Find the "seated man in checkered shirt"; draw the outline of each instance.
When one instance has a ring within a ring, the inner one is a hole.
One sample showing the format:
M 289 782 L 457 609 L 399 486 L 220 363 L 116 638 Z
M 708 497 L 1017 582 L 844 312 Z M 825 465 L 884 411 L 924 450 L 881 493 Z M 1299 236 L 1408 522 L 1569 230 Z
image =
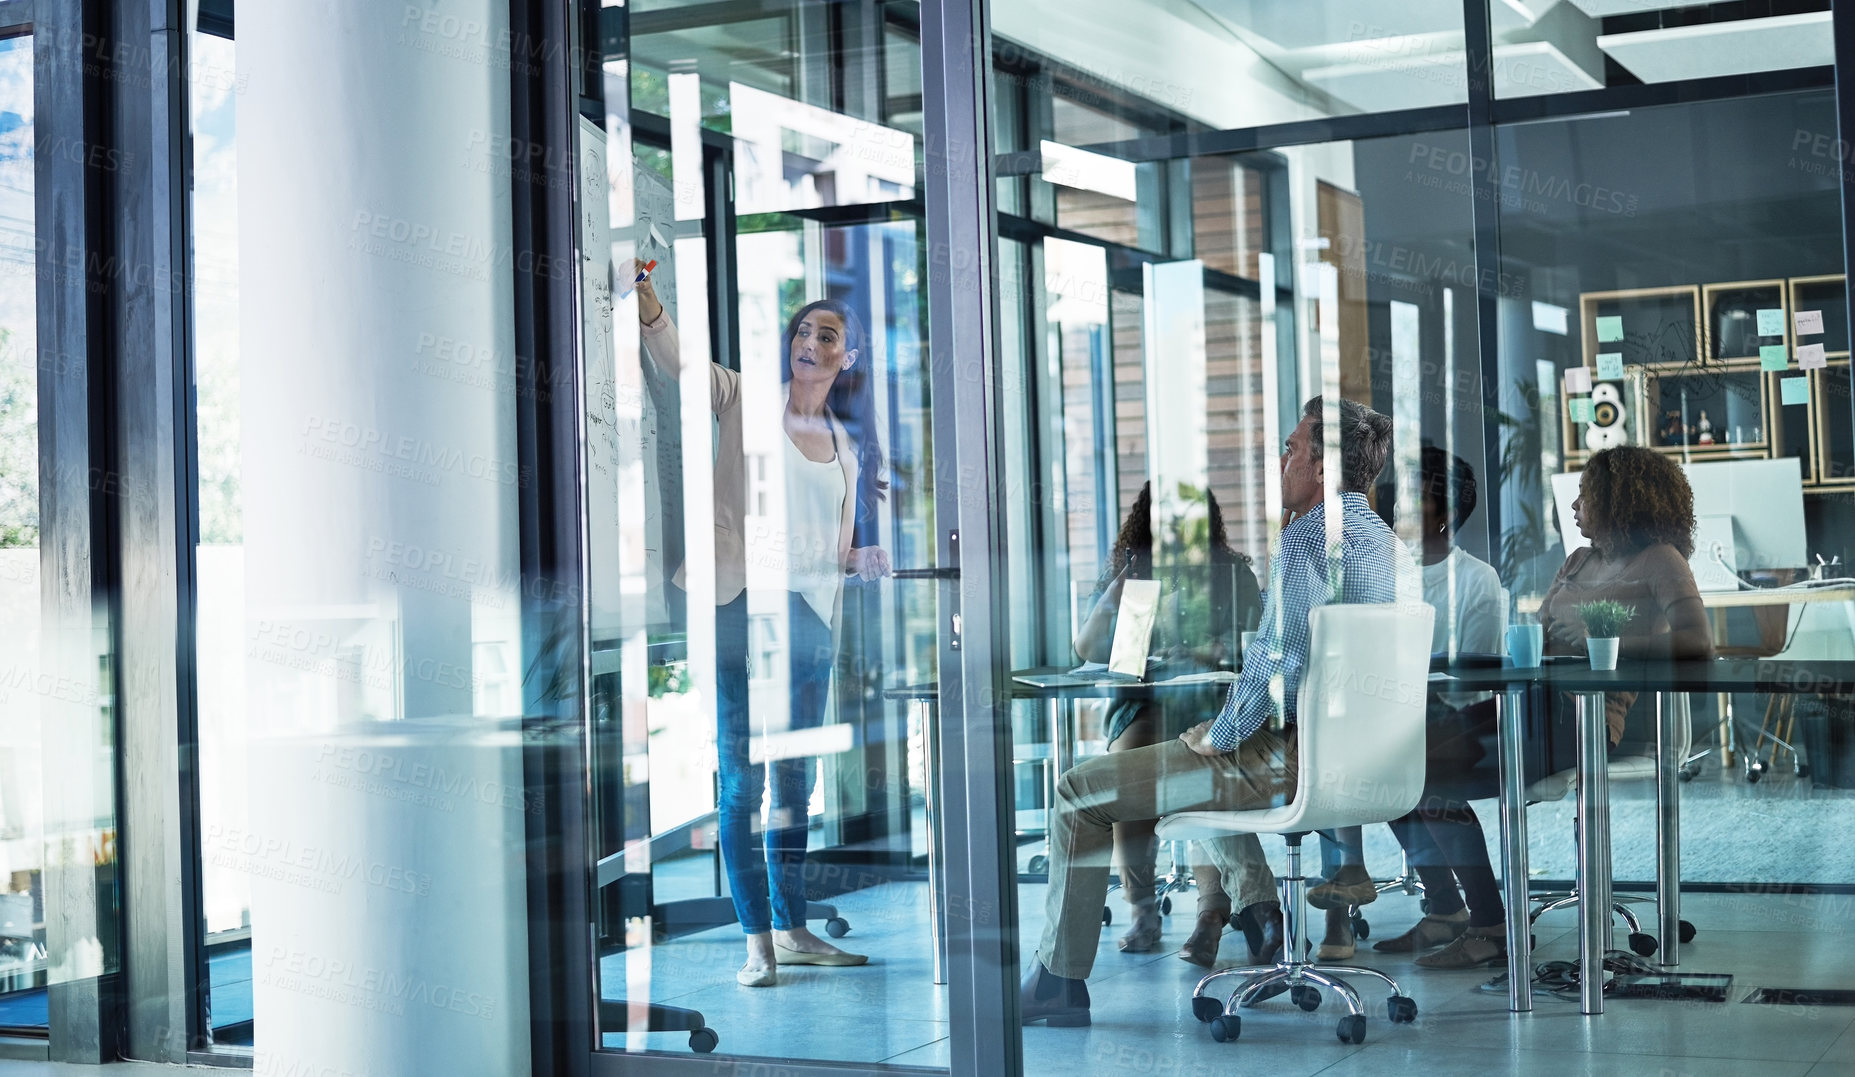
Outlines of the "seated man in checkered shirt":
M 1111 859 L 1113 823 L 1189 811 L 1260 809 L 1285 804 L 1296 787 L 1295 705 L 1309 647 L 1309 611 L 1328 602 L 1386 603 L 1403 594 L 1421 596 L 1421 582 L 1407 552 L 1365 497 L 1391 453 L 1391 419 L 1347 399 L 1328 407 L 1318 396 L 1307 403 L 1281 457 L 1282 501 L 1287 519 L 1273 564 L 1259 634 L 1245 653 L 1242 671 L 1219 714 L 1167 743 L 1089 759 L 1060 778 L 1049 829 L 1050 863 L 1046 928 L 1021 988 L 1021 1020 L 1060 1026 L 1089 1025 L 1089 998 L 1085 982 L 1099 943 Z M 1239 880 L 1239 900 L 1246 904 L 1274 901 L 1273 882 L 1255 835 L 1239 835 L 1202 843 L 1225 878 Z M 1326 499 L 1326 422 L 1337 427 L 1338 494 Z

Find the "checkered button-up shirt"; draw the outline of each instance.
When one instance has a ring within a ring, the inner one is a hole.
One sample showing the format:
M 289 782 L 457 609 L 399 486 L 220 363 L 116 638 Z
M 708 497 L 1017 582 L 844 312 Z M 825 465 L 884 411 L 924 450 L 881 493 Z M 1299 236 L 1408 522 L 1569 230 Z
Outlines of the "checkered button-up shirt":
M 1310 649 L 1309 614 L 1314 607 L 1332 602 L 1385 603 L 1397 601 L 1401 583 L 1405 594 L 1421 594 L 1421 579 L 1407 551 L 1361 493 L 1347 492 L 1338 495 L 1339 523 L 1331 535 L 1325 501 L 1281 530 L 1279 550 L 1272 563 L 1259 633 L 1244 654 L 1241 675 L 1230 690 L 1209 734 L 1215 747 L 1231 751 L 1280 713 L 1286 724 L 1294 724 L 1297 697 Z

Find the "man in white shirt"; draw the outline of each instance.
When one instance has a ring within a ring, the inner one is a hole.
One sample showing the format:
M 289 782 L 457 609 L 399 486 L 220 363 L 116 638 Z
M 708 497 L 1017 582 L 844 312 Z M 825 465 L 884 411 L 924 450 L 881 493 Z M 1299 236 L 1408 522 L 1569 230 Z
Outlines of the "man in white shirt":
M 1505 911 L 1486 850 L 1485 836 L 1468 800 L 1496 795 L 1491 768 L 1476 766 L 1486 754 L 1482 742 L 1494 732 L 1493 700 L 1488 693 L 1444 693 L 1431 700 L 1429 715 L 1428 776 L 1424 798 L 1412 813 L 1390 824 L 1424 884 L 1430 913 L 1405 934 L 1375 943 L 1375 950 L 1407 953 L 1445 944 L 1443 950 L 1418 958 L 1418 964 L 1430 968 L 1474 968 L 1505 961 Z M 1467 462 L 1431 445 L 1421 453 L 1424 595 L 1437 611 L 1432 648 L 1435 653 L 1499 653 L 1506 626 L 1508 602 L 1496 569 L 1455 545 L 1455 535 L 1478 503 L 1475 476 Z

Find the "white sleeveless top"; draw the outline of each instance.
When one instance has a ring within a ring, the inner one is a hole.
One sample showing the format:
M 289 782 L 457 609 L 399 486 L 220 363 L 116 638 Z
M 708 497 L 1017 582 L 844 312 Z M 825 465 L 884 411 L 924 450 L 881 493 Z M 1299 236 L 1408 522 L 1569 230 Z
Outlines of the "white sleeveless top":
M 835 452 L 830 461 L 820 462 L 808 459 L 782 430 L 781 440 L 786 444 L 785 475 L 786 500 L 784 553 L 788 590 L 799 593 L 827 626 L 835 627 L 834 616 L 845 569 L 839 562 L 841 524 L 847 490 L 844 470 Z

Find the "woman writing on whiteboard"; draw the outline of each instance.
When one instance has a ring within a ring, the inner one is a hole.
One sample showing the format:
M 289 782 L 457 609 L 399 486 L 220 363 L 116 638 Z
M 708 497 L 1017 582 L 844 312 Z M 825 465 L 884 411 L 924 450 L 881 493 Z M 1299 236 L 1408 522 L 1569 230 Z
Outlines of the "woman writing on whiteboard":
M 767 784 L 767 763 L 749 760 L 755 732 L 749 705 L 748 565 L 756 580 L 768 573 L 783 581 L 789 692 L 785 729 L 812 729 L 823 722 L 836 650 L 835 637 L 845 576 L 873 580 L 890 575 L 889 557 L 881 547 L 855 544 L 857 514 L 881 497 L 881 451 L 873 427 L 873 390 L 862 366 L 862 327 L 854 311 L 841 300 L 827 299 L 804 305 L 786 325 L 779 399 L 743 400 L 741 374 L 711 362 L 707 387 L 720 434 L 713 479 L 717 678 L 717 744 L 720 775 L 719 842 L 736 913 L 747 938 L 747 960 L 736 981 L 751 988 L 775 985 L 778 965 L 858 966 L 868 959 L 821 940 L 805 926 L 804 867 L 813 769 L 810 760 L 783 754 L 772 738 L 762 738 L 763 756 L 771 758 L 771 802 L 764 834 L 755 833 Z M 785 475 L 783 509 L 758 502 L 752 520 L 747 510 L 748 464 L 742 427 L 747 412 L 752 427 L 779 421 L 783 463 L 766 470 Z M 644 350 L 655 367 L 674 377 L 682 373 L 677 329 L 645 276 L 637 284 Z M 632 262 L 633 278 L 643 276 L 643 266 Z M 674 581 L 685 586 L 686 563 Z

